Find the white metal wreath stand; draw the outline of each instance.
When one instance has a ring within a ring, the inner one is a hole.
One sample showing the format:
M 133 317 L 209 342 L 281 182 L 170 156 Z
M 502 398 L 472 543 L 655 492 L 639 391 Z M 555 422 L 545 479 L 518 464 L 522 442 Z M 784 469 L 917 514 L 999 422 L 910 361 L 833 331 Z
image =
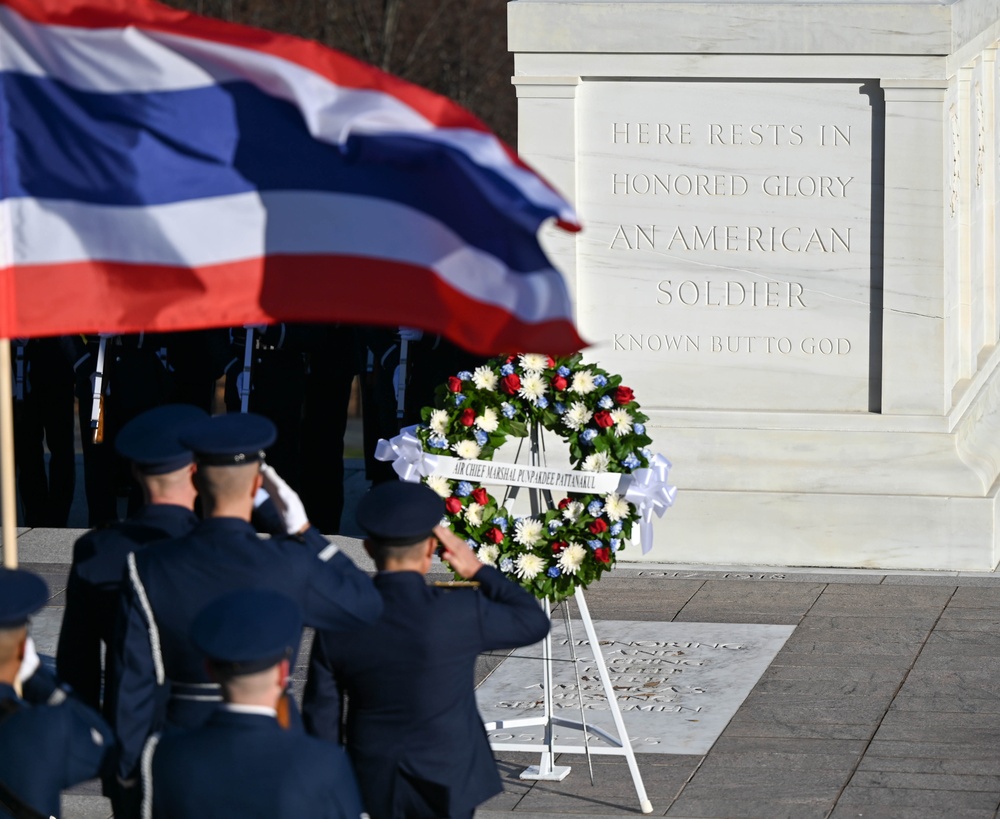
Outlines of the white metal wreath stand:
M 541 749 L 540 765 L 531 766 L 521 773 L 520 778 L 527 779 L 562 781 L 572 769 L 568 766 L 554 766 L 555 754 L 586 754 L 589 762 L 591 754 L 621 756 L 626 758 L 642 811 L 647 814 L 653 811 L 652 805 L 647 796 L 631 743 L 628 736 L 582 588 L 576 587 L 574 597 L 600 677 L 605 696 L 613 716 L 617 737 L 598 727 L 586 724 L 577 661 L 568 613 L 566 617 L 567 634 L 577 675 L 577 689 L 580 700 L 581 722 L 555 716 L 552 696 L 553 686 L 553 662 L 551 632 L 542 642 L 543 716 L 486 722 L 485 727 L 488 731 L 534 726 L 544 726 L 544 738 L 541 746 L 536 742 L 491 742 L 493 750 L 525 751 L 532 752 Z M 554 729 L 557 725 L 583 732 L 584 745 L 555 744 Z M 531 429 L 531 465 L 540 465 L 539 433 L 537 425 Z M 538 489 L 529 489 L 532 514 L 538 514 L 541 506 Z M 590 732 L 604 739 L 613 747 L 591 747 L 589 740 Z M 541 603 L 551 617 L 551 606 L 547 599 Z

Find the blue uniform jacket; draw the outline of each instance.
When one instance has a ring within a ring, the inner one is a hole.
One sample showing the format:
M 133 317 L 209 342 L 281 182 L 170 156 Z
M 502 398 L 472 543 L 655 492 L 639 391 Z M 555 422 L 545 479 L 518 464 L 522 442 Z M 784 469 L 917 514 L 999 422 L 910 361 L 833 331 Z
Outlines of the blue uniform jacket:
M 158 543 L 130 556 L 127 563 L 128 580 L 122 598 L 123 611 L 116 639 L 115 728 L 121 748 L 118 771 L 121 778 L 133 778 L 146 738 L 161 727 L 194 727 L 203 723 L 219 702 L 218 688 L 209 681 L 202 657 L 189 638 L 192 620 L 206 605 L 224 593 L 244 588 L 268 588 L 285 594 L 300 604 L 306 626 L 337 631 L 361 628 L 375 621 L 381 612 L 382 601 L 370 578 L 312 527 L 302 537 L 278 536 L 261 540 L 248 522 L 234 518 L 214 518 L 203 521 L 186 537 Z
M 363 811 L 357 784 L 347 756 L 341 747 L 298 732 L 283 730 L 272 716 L 229 711 L 227 706 L 219 706 L 203 726 L 161 738 L 152 756 L 152 789 L 146 784 L 146 799 L 151 798 L 153 819 L 255 819 L 359 819 Z
M 335 739 L 340 731 L 338 683 L 348 694 L 347 747 L 357 773 L 363 801 L 373 819 L 462 816 L 503 788 L 474 697 L 475 657 L 484 650 L 511 648 L 536 643 L 547 634 L 550 622 L 535 598 L 486 565 L 475 574 L 480 589 L 443 589 L 429 586 L 418 572 L 379 573 L 374 580 L 386 606 L 382 617 L 374 626 L 347 634 L 317 634 L 310 665 L 303 714 L 308 728 L 322 738 Z
M 19 699 L 11 685 L 0 683 L 0 781 L 24 803 L 46 816 L 60 816 L 60 790 L 94 777 L 103 772 L 114 743 L 110 729 L 97 713 L 45 679 L 47 673 L 41 668 L 25 686 L 25 700 Z M 0 806 L 0 818 L 12 816 Z
M 127 555 L 152 542 L 180 537 L 191 531 L 199 521 L 193 512 L 181 506 L 169 504 L 144 505 L 130 519 L 106 529 L 90 531 L 76 541 L 66 592 L 66 603 L 57 651 L 57 670 L 61 679 L 72 687 L 81 700 L 97 710 L 101 707 L 102 680 L 112 681 L 114 674 L 110 667 L 102 678 L 101 643 L 105 644 L 107 663 L 111 665 L 114 628 L 119 611 L 123 577 Z M 105 715 L 111 716 L 110 704 L 105 702 Z

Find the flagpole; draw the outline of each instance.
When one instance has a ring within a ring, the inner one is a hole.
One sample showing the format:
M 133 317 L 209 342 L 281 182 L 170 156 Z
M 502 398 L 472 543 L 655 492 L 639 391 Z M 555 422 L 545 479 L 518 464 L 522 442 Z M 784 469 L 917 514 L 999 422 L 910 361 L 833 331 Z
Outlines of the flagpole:
M 15 569 L 18 563 L 17 550 L 15 473 L 13 421 L 13 393 L 10 338 L 1 338 L 0 343 L 0 505 L 2 536 L 3 563 L 6 568 Z

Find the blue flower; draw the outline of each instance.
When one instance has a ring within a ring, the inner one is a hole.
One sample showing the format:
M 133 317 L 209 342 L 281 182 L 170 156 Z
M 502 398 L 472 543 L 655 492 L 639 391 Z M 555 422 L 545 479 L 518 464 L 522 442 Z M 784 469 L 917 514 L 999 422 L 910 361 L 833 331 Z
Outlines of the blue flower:
M 480 446 L 484 446 L 488 442 L 488 437 L 487 433 L 480 429 L 476 429 L 474 433 L 475 440 Z
M 514 373 L 514 366 L 509 363 L 502 366 L 500 370 L 500 375 L 505 376 L 510 375 Z
M 618 550 L 621 542 L 620 539 L 615 538 L 611 538 L 609 542 L 611 550 L 614 551 Z
M 554 534 L 558 529 L 562 527 L 562 523 L 557 520 L 553 520 L 548 523 L 548 529 L 550 534 Z
M 594 385 L 598 387 L 602 387 L 607 385 L 607 378 L 603 375 L 598 374 L 593 378 Z
M 514 567 L 514 561 L 509 557 L 505 557 L 501 560 L 499 568 L 502 572 L 507 573 L 511 573 Z
M 554 411 L 559 415 L 563 415 L 566 410 L 565 406 L 560 402 L 556 401 L 553 406 Z
M 444 449 L 448 449 L 448 443 L 445 437 L 437 435 L 433 435 L 429 437 L 428 442 L 432 447 Z
M 634 453 L 629 453 L 622 461 L 623 466 L 628 469 L 637 469 L 641 464 L 641 462 Z
M 560 568 L 556 566 L 551 566 L 547 571 L 547 576 L 554 578 L 560 576 L 561 572 Z
M 584 443 L 588 443 L 592 442 L 597 435 L 597 430 L 593 428 L 588 428 L 583 431 L 581 435 L 581 439 Z
M 636 434 L 641 435 L 645 434 L 645 428 L 644 424 L 640 423 L 633 424 L 633 429 Z
M 539 396 L 536 402 L 536 406 L 542 409 L 546 408 L 548 405 L 548 399 L 544 396 Z
M 563 377 L 567 377 L 571 374 L 571 370 L 565 366 L 560 366 L 556 372 Z
M 610 396 L 606 395 L 599 399 L 598 406 L 603 409 L 610 409 L 614 407 L 614 402 Z
M 587 545 L 593 550 L 595 550 L 602 547 L 602 543 L 599 539 L 588 540 Z
M 471 494 L 473 487 L 471 483 L 466 481 L 460 481 L 456 487 L 455 494 L 459 497 L 465 497 Z
M 501 412 L 506 418 L 511 419 L 515 416 L 516 410 L 514 406 L 507 402 L 503 402 L 501 405 Z
M 493 518 L 491 522 L 501 530 L 501 532 L 506 533 L 508 522 L 507 518 L 501 516 L 497 516 Z
M 457 374 L 457 378 L 463 381 L 468 381 L 472 379 L 472 373 L 468 371 L 462 371 Z
M 638 450 L 641 455 L 648 461 L 652 458 L 652 453 L 648 447 L 643 447 Z
M 460 393 L 456 393 L 454 396 L 456 406 L 460 405 L 465 401 L 465 396 Z
M 611 535 L 614 536 L 620 535 L 623 529 L 623 524 L 619 521 L 613 524 L 609 530 Z
M 474 550 L 478 549 L 479 545 L 477 542 L 470 538 L 465 542 Z
M 602 503 L 598 500 L 594 500 L 588 505 L 587 510 L 588 514 L 594 517 L 598 517 L 602 513 L 604 508 Z

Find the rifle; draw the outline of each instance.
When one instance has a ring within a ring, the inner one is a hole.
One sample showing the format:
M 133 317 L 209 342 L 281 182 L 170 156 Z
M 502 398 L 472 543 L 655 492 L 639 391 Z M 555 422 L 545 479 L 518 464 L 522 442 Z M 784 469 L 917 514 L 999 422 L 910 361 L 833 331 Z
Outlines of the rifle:
M 94 445 L 103 442 L 104 432 L 104 371 L 106 356 L 107 342 L 115 334 L 105 333 L 99 333 L 99 339 L 98 354 L 94 376 L 90 427 L 92 431 L 92 438 Z
M 251 390 L 251 372 L 253 355 L 254 325 L 245 325 L 246 334 L 245 339 L 244 359 L 242 372 L 237 381 L 237 387 L 241 402 L 241 407 L 240 412 L 244 414 L 248 412 L 250 392 Z

